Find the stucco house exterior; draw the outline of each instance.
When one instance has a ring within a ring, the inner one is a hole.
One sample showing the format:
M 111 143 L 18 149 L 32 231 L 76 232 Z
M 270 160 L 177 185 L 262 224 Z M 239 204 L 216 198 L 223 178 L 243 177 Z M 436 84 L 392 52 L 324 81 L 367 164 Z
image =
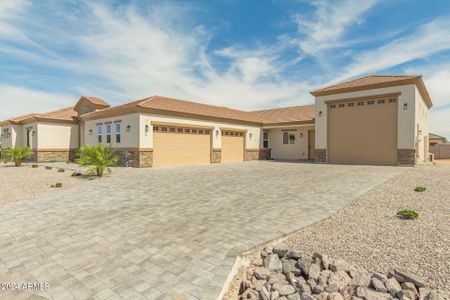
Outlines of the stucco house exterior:
M 255 111 L 251 112 L 159 96 L 155 96 L 112 107 L 103 100 L 95 97 L 81 97 L 74 107 L 44 114 L 31 114 L 10 119 L 0 123 L 3 148 L 17 146 L 29 146 L 36 152 L 36 161 L 61 160 L 71 159 L 80 145 L 93 145 L 100 143 L 115 148 L 120 159 L 120 165 L 138 167 L 154 167 L 189 164 L 221 163 L 263 159 L 294 160 L 314 160 L 319 163 L 389 165 L 415 165 L 428 159 L 428 111 L 432 103 L 421 76 L 391 76 L 371 75 L 310 92 L 315 96 L 315 104 Z

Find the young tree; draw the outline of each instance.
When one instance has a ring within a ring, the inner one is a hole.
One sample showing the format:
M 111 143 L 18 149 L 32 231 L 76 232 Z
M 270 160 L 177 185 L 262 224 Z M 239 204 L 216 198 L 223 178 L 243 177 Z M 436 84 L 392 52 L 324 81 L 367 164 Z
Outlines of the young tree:
M 2 157 L 2 160 L 6 162 L 14 162 L 16 167 L 20 167 L 21 166 L 24 159 L 30 158 L 33 156 L 33 152 L 31 148 L 25 147 L 16 147 L 12 148 L 9 148 L 4 150 Z

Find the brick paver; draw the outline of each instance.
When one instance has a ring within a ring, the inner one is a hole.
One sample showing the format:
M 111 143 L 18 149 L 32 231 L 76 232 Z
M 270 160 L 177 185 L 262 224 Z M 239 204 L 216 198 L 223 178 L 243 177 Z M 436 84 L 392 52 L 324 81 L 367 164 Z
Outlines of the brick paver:
M 0 299 L 26 298 L 31 295 L 40 296 L 32 299 L 174 299 L 178 294 L 184 299 L 215 299 L 219 292 L 238 254 L 252 247 L 322 219 L 337 211 L 351 199 L 403 171 L 394 167 L 341 166 L 271 162 L 249 162 L 245 163 L 153 169 L 135 169 L 101 180 L 97 183 L 68 190 L 54 192 L 35 199 L 0 206 L 0 282 L 50 282 L 50 289 L 46 291 L 0 291 Z

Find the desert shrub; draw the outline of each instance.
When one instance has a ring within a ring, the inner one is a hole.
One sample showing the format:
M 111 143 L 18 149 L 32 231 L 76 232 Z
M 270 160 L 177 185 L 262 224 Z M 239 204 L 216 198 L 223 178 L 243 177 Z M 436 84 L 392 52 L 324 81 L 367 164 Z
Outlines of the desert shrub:
M 48 170 L 52 170 L 52 167 L 48 166 L 45 166 L 45 169 Z
M 74 177 L 81 176 L 82 176 L 82 174 L 78 172 L 74 172 L 70 175 Z
M 57 183 L 53 185 L 51 185 L 51 188 L 61 188 L 62 187 L 62 183 Z
M 96 175 L 100 177 L 103 176 L 104 171 L 106 170 L 110 173 L 110 167 L 116 166 L 118 162 L 118 158 L 115 154 L 115 150 L 110 147 L 105 147 L 100 144 L 94 146 L 90 146 L 86 145 L 81 147 L 79 151 L 79 155 L 80 157 L 77 161 L 78 164 L 82 166 L 90 166 L 87 171 L 89 173 L 96 172 Z
M 62 172 L 61 173 L 66 171 L 63 169 L 58 169 L 58 172 Z
M 424 192 L 426 189 L 426 187 L 421 186 L 417 186 L 414 190 L 414 191 L 419 192 Z
M 419 218 L 419 214 L 415 211 L 411 210 L 402 210 L 398 212 L 397 211 L 397 216 L 406 219 L 417 219 Z
M 30 167 L 34 168 L 38 168 L 38 165 L 36 164 L 32 164 L 32 166 Z

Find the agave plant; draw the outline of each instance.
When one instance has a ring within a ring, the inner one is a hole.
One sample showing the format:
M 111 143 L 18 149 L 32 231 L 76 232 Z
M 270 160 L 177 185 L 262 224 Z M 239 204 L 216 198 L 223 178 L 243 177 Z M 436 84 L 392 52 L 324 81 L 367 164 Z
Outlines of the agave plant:
M 79 153 L 79 157 L 80 157 L 77 161 L 78 164 L 82 166 L 91 166 L 87 169 L 87 173 L 91 173 L 95 172 L 97 176 L 102 177 L 106 169 L 106 171 L 110 172 L 110 167 L 116 166 L 118 162 L 118 158 L 115 154 L 115 150 L 110 147 L 105 147 L 99 144 L 95 146 L 84 145 L 80 148 Z
M 21 166 L 24 159 L 31 158 L 33 155 L 33 151 L 28 147 L 15 147 L 13 148 L 9 148 L 4 150 L 2 157 L 2 160 L 6 162 L 14 162 L 14 163 L 16 167 L 20 167 Z

